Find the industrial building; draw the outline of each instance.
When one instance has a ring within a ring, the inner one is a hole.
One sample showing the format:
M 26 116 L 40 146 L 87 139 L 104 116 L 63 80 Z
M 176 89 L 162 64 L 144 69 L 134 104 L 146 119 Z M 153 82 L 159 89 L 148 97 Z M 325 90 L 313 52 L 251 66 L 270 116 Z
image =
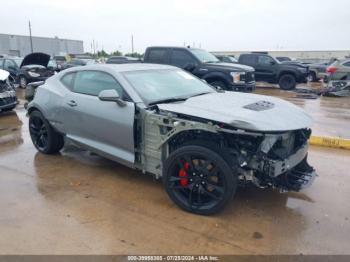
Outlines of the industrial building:
M 33 52 L 41 52 L 46 53 L 52 56 L 57 55 L 63 55 L 71 53 L 75 54 L 79 54 L 84 53 L 83 42 L 84 41 L 78 40 L 61 39 L 57 37 L 52 38 L 46 37 L 41 37 L 33 36 L 32 39 Z M 31 41 L 29 36 L 21 35 L 0 34 L 0 55 L 24 56 L 32 52 L 31 47 Z

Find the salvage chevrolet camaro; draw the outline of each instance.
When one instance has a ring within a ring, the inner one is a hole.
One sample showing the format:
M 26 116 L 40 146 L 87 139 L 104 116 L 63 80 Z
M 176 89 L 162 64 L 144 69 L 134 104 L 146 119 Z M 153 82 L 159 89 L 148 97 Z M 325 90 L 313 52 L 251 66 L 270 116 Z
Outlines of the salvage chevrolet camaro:
M 301 108 L 280 99 L 259 95 L 219 91 L 194 76 L 180 69 L 171 66 L 151 64 L 123 64 L 121 65 L 95 65 L 71 68 L 49 78 L 46 83 L 38 88 L 34 99 L 28 106 L 30 136 L 35 146 L 40 152 L 48 154 L 56 153 L 63 148 L 65 138 L 80 147 L 162 179 L 167 193 L 176 204 L 185 210 L 199 214 L 212 214 L 224 207 L 233 196 L 238 185 L 253 184 L 261 188 L 272 187 L 285 191 L 298 191 L 310 185 L 317 174 L 307 162 L 308 139 L 311 133 L 310 127 L 312 120 Z

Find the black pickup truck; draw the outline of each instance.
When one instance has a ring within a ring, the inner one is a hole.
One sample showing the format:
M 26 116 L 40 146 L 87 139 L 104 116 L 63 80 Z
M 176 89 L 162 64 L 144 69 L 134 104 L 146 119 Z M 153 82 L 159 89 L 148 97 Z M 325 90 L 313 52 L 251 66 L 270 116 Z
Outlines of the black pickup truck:
M 196 76 L 207 81 L 211 85 L 225 90 L 236 91 L 251 92 L 255 90 L 255 85 L 254 70 L 252 67 L 238 64 L 227 63 L 223 63 L 210 53 L 202 49 L 181 47 L 148 47 L 145 53 L 143 63 L 149 63 L 164 64 L 176 66 L 190 72 Z
M 303 65 L 299 63 L 281 63 L 276 59 L 265 52 L 254 52 L 256 53 L 241 54 L 238 60 L 239 63 L 253 67 L 255 70 L 255 77 L 256 81 L 262 81 L 272 83 L 278 83 L 281 89 L 288 90 L 294 89 L 297 83 L 306 83 L 309 72 L 308 66 Z

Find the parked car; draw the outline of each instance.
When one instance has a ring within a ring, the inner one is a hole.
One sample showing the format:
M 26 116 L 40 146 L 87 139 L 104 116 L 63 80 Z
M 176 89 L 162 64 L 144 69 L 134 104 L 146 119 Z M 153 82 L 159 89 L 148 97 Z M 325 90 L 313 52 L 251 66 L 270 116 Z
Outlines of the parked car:
M 11 82 L 15 84 L 16 83 L 18 82 L 18 75 L 20 70 L 18 65 L 17 64 L 15 59 L 8 57 L 2 57 L 4 58 L 0 58 L 0 69 L 2 69 L 9 72 L 10 74 L 9 78 Z
M 256 53 L 241 54 L 238 61 L 241 64 L 252 66 L 255 70 L 255 77 L 256 81 L 261 81 L 271 83 L 278 83 L 281 89 L 288 90 L 294 89 L 297 83 L 307 83 L 307 76 L 309 75 L 309 71 L 307 66 L 297 63 L 282 63 L 267 53 L 265 52 L 254 52 Z
M 62 66 L 62 70 L 67 69 L 73 67 L 80 66 L 84 66 L 90 64 L 95 64 L 95 60 L 91 59 L 78 59 L 76 58 L 66 63 Z
M 238 61 L 235 57 L 224 55 L 215 55 L 217 59 L 218 58 L 221 62 L 230 63 L 238 63 Z
M 12 110 L 16 107 L 17 103 L 17 99 L 15 90 L 13 85 L 10 81 L 9 78 L 10 74 L 9 72 L 2 69 L 0 69 L 0 112 L 8 111 Z
M 141 61 L 140 59 L 132 57 L 124 56 L 112 56 L 108 58 L 106 62 L 108 64 L 116 64 L 133 63 L 140 63 Z
M 212 54 L 202 49 L 179 47 L 150 47 L 146 49 L 144 57 L 144 63 L 152 63 L 172 65 L 181 68 L 206 81 L 213 86 L 226 90 L 237 91 L 252 92 L 255 88 L 254 69 L 251 67 L 238 64 L 227 63 L 223 63 Z
M 32 53 L 23 58 L 18 73 L 18 80 L 20 88 L 26 88 L 28 83 L 40 81 L 44 81 L 51 76 L 55 74 L 55 70 L 49 66 L 50 56 L 44 53 Z
M 347 60 L 337 60 L 332 63 L 328 68 L 327 66 L 327 71 L 329 74 L 329 79 L 330 81 L 335 80 L 350 80 L 350 59 L 345 59 Z
M 67 62 L 67 60 L 65 56 L 54 56 L 53 59 L 54 60 L 56 61 L 57 66 L 59 70 L 61 70 L 63 65 Z
M 284 190 L 298 191 L 310 185 L 316 175 L 315 170 L 307 164 L 308 140 L 311 133 L 310 127 L 312 120 L 301 108 L 281 99 L 258 95 L 218 90 L 193 75 L 173 66 L 149 64 L 130 64 L 110 65 L 106 64 L 71 68 L 61 72 L 50 78 L 43 85 L 39 86 L 33 100 L 28 106 L 30 136 L 37 150 L 46 154 L 56 153 L 63 148 L 65 139 L 83 148 L 120 163 L 162 179 L 166 190 L 172 200 L 179 206 L 188 211 L 200 214 L 212 214 L 223 208 L 232 198 L 238 185 L 253 184 L 260 188 L 275 187 Z

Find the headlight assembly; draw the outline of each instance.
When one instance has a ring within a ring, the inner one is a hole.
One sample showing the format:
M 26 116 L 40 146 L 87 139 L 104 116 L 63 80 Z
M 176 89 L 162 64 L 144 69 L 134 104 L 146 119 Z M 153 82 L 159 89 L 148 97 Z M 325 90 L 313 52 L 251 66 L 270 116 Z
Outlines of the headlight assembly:
M 246 74 L 244 73 L 246 72 L 231 72 L 230 74 L 232 77 L 233 83 L 243 83 L 245 82 L 241 80 L 241 76 Z
M 39 73 L 28 71 L 28 74 L 32 77 L 38 77 L 41 75 Z

